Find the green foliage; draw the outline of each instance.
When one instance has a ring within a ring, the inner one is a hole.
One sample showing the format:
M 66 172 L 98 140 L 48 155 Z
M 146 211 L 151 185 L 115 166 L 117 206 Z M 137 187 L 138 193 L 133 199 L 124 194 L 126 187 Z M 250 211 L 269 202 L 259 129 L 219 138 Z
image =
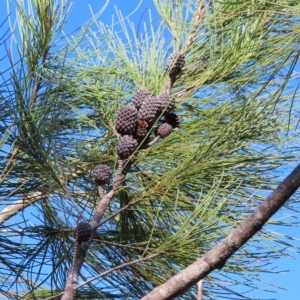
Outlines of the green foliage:
M 116 149 L 118 138 L 114 128 L 116 113 L 122 104 L 127 104 L 138 89 L 147 89 L 154 95 L 160 94 L 167 86 L 168 74 L 164 69 L 167 56 L 174 50 L 185 53 L 186 63 L 173 88 L 176 99 L 176 112 L 180 118 L 180 128 L 151 147 L 139 150 L 122 188 L 113 199 L 88 253 L 81 275 L 83 281 L 123 264 L 155 254 L 159 256 L 104 275 L 80 288 L 77 295 L 78 299 L 137 299 L 191 263 L 221 240 L 245 218 L 281 180 L 276 170 L 298 159 L 294 152 L 300 147 L 296 129 L 298 91 L 293 86 L 293 71 L 299 55 L 299 21 L 294 16 L 300 12 L 298 1 L 208 1 L 199 10 L 198 1 L 154 1 L 160 18 L 151 17 L 139 34 L 132 24 L 118 12 L 118 22 L 108 26 L 98 21 L 98 14 L 75 36 L 56 46 L 67 18 L 67 1 L 31 0 L 26 7 L 22 1 L 16 1 L 18 35 L 14 31 L 12 52 L 7 52 L 9 71 L 1 73 L 0 116 L 0 185 L 1 207 L 12 211 L 1 223 L 0 247 L 3 251 L 0 264 L 2 274 L 0 291 L 8 298 L 43 299 L 63 291 L 72 260 L 74 239 L 72 235 L 73 230 L 83 217 L 90 220 L 100 196 L 90 174 L 93 167 L 105 163 L 116 173 L 117 160 Z M 209 275 L 204 282 L 205 299 L 217 299 L 229 296 L 246 299 L 247 295 L 233 292 L 231 286 L 238 285 L 247 289 L 266 288 L 259 283 L 259 274 L 268 271 L 266 265 L 281 256 L 288 256 L 290 250 L 298 251 L 290 237 L 284 237 L 266 227 L 233 257 L 222 270 Z M 274 225 L 296 225 L 292 221 L 273 218 L 270 223 Z M 284 207 L 284 212 L 297 209 L 297 196 Z M 190 300 L 196 293 L 195 287 L 181 298 Z

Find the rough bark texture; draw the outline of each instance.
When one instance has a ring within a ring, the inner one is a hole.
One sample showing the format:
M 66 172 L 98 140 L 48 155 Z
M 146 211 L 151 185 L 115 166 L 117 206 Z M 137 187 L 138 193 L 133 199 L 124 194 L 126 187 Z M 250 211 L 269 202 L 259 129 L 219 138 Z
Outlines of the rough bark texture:
M 300 185 L 300 163 L 293 171 L 277 188 L 271 195 L 266 198 L 262 204 L 258 207 L 254 213 L 236 228 L 233 232 L 228 235 L 224 241 L 219 244 L 181 272 L 173 277 L 165 283 L 159 286 L 147 295 L 142 298 L 142 300 L 164 300 L 171 299 L 182 294 L 204 277 L 217 268 L 222 268 L 228 259 L 251 238 L 254 234 L 258 232 L 271 217 L 296 191 Z
M 89 247 L 89 243 L 81 243 L 81 245 L 77 244 L 74 246 L 76 247 L 75 254 L 72 267 L 65 287 L 65 291 L 62 300 L 72 300 L 75 298 L 76 294 L 76 288 L 78 284 L 78 279 L 80 272 L 80 270 L 83 264 L 87 251 Z

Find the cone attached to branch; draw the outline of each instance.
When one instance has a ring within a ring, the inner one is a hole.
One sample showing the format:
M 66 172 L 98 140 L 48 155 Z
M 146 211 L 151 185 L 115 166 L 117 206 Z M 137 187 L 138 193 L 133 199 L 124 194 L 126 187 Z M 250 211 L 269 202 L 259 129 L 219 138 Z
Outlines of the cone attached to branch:
M 96 184 L 100 185 L 107 184 L 109 181 L 110 176 L 111 172 L 109 167 L 106 165 L 101 164 L 101 165 L 96 166 L 93 171 L 93 179 Z
M 133 154 L 138 145 L 138 141 L 131 136 L 127 135 L 124 136 L 120 138 L 119 143 L 117 147 L 117 153 L 121 159 L 126 159 L 131 155 Z
M 138 112 L 134 105 L 129 104 L 122 107 L 120 109 L 117 114 L 116 121 L 116 125 L 115 127 L 117 132 L 122 135 L 134 134 L 134 133 L 136 129 L 136 125 Z
M 146 122 L 150 125 L 149 126 L 153 124 L 155 122 L 158 115 L 160 106 L 156 97 L 149 96 L 144 102 L 141 107 L 138 113 L 138 119 Z
M 171 76 L 178 75 L 181 71 L 185 63 L 185 55 L 178 52 L 175 52 L 171 54 L 167 61 L 166 66 L 166 70 L 170 72 L 169 73 Z
M 159 107 L 159 113 L 163 113 L 161 112 L 168 113 L 170 112 L 174 109 L 175 105 L 175 97 L 166 92 L 164 92 L 156 99 L 158 99 Z
M 87 242 L 90 238 L 92 234 L 92 228 L 89 222 L 80 222 L 77 226 L 75 230 L 75 237 L 76 241 L 80 244 L 82 242 Z
M 156 136 L 158 136 L 162 138 L 164 138 L 168 136 L 172 131 L 172 126 L 170 124 L 166 123 L 165 123 L 161 125 L 157 128 L 156 132 Z
M 145 90 L 138 90 L 134 96 L 133 96 L 132 100 L 133 104 L 138 111 L 140 109 L 142 105 L 149 96 L 151 96 L 151 93 L 149 91 Z
M 146 121 L 140 120 L 138 120 L 137 130 L 136 134 L 138 142 L 139 141 L 144 138 L 147 134 L 150 128 L 149 129 L 149 125 Z

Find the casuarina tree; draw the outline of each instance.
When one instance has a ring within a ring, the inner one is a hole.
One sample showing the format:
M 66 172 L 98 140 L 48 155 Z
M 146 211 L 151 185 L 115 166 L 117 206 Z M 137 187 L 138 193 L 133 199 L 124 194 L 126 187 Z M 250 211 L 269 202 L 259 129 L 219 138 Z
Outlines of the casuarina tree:
M 124 17 L 118 9 L 112 23 L 103 22 L 102 12 L 92 14 L 91 20 L 72 33 L 65 33 L 64 27 L 71 12 L 71 2 L 54 0 L 7 1 L 9 11 L 1 26 L 1 58 L 5 66 L 1 71 L 0 106 L 0 200 L 1 294 L 10 299 L 141 299 L 159 299 L 148 294 L 213 248 L 249 216 L 278 185 L 288 173 L 288 165 L 297 162 L 299 146 L 298 132 L 298 75 L 295 71 L 299 55 L 299 19 L 300 7 L 297 1 L 236 1 L 154 0 L 146 11 L 137 9 L 132 16 Z M 278 259 L 298 250 L 293 238 L 279 234 L 281 226 L 294 226 L 298 220 L 290 216 L 298 214 L 298 196 L 288 201 L 266 226 L 255 227 L 258 231 L 250 241 L 238 243 L 219 265 L 215 264 L 198 286 L 192 281 L 173 294 L 187 300 L 203 294 L 203 299 L 250 299 L 252 290 L 274 288 L 261 282 L 260 275 L 273 269 Z M 296 183 L 287 198 L 297 189 Z

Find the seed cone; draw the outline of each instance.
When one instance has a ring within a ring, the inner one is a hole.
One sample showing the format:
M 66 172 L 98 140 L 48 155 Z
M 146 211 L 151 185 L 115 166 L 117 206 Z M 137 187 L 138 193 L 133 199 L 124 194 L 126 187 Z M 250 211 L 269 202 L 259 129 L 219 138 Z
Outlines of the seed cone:
M 144 102 L 141 107 L 138 113 L 138 116 L 139 120 L 142 120 L 148 123 L 150 125 L 149 126 L 154 123 L 158 115 L 160 106 L 156 97 L 149 96 Z
M 117 114 L 116 121 L 116 125 L 115 127 L 117 132 L 122 135 L 131 134 L 135 133 L 136 128 L 136 124 L 138 112 L 134 105 L 129 104 L 122 107 L 120 109 Z
M 120 138 L 119 143 L 117 147 L 117 153 L 121 159 L 125 159 L 127 158 L 134 152 L 138 145 L 138 141 L 131 136 L 125 135 Z
M 151 96 L 151 93 L 149 91 L 145 90 L 138 90 L 134 96 L 133 96 L 132 100 L 133 104 L 137 110 L 139 110 L 144 102 L 147 98 L 147 97 Z
M 101 165 L 96 166 L 93 171 L 93 179 L 95 183 L 99 185 L 106 184 L 109 182 L 110 175 L 111 173 L 110 168 L 106 165 L 101 164 Z
M 171 54 L 167 61 L 166 66 L 166 70 L 168 70 L 170 75 L 178 75 L 181 71 L 185 63 L 185 55 L 178 52 L 175 52 Z
M 161 136 L 159 137 L 164 138 L 168 136 L 172 131 L 172 126 L 170 124 L 166 123 L 163 124 L 158 127 L 156 131 L 156 135 Z
M 174 109 L 175 105 L 175 97 L 174 97 L 166 92 L 164 92 L 156 99 L 158 99 L 159 107 L 159 112 L 162 113 L 162 112 L 167 113 L 171 112 Z
M 75 237 L 77 242 L 79 243 L 83 242 L 87 242 L 90 238 L 92 234 L 92 230 L 91 225 L 87 222 L 80 222 L 77 226 L 75 230 Z

